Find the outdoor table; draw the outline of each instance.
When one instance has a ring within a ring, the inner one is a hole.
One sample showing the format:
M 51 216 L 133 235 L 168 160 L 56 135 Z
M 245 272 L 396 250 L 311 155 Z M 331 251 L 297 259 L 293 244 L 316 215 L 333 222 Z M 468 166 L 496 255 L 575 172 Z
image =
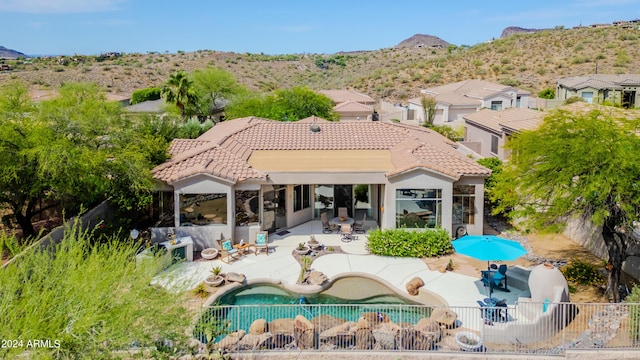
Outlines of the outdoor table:
M 354 224 L 355 220 L 354 219 L 350 217 L 345 217 L 347 218 L 343 221 L 341 221 L 340 217 L 335 217 L 330 220 L 330 222 L 331 224 L 336 225 L 347 224 L 351 225 Z
M 237 252 L 241 255 L 243 255 L 247 253 L 250 245 L 249 243 L 245 243 L 241 244 L 234 244 L 233 247 L 239 251 Z

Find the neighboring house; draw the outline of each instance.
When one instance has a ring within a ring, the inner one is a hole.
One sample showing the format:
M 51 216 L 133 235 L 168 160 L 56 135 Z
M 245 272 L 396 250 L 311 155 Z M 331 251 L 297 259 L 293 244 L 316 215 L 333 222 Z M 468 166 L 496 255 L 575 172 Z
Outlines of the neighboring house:
M 537 128 L 541 124 L 546 113 L 541 111 L 529 109 L 513 108 L 498 111 L 489 109 L 484 109 L 470 114 L 464 115 L 465 125 L 464 144 L 477 152 L 484 157 L 496 157 L 504 161 L 510 155 L 505 151 L 504 146 L 512 134 L 524 130 L 532 130 Z
M 557 81 L 556 99 L 563 100 L 576 96 L 580 97 L 589 103 L 600 103 L 607 101 L 616 104 L 620 104 L 626 108 L 634 108 L 640 106 L 640 74 L 592 74 L 590 75 L 562 78 Z
M 318 92 L 327 96 L 334 102 L 334 106 L 333 110 L 337 112 L 340 116 L 340 120 L 372 120 L 374 112 L 375 100 L 369 96 L 352 90 L 320 90 Z
M 530 92 L 504 85 L 483 80 L 467 80 L 422 90 L 421 93 L 428 96 L 433 96 L 437 101 L 434 125 L 464 125 L 463 116 L 477 111 L 482 108 L 487 108 L 495 110 L 500 110 L 513 107 L 520 108 L 528 108 Z M 420 123 L 425 122 L 424 111 L 422 104 L 422 96 L 409 100 L 409 110 L 413 109 Z
M 323 211 L 331 218 L 337 215 L 337 207 L 347 207 L 349 216 L 359 219 L 365 214 L 382 228 L 400 227 L 419 228 L 441 226 L 454 235 L 462 225 L 472 234 L 483 234 L 483 216 L 484 180 L 491 172 L 464 154 L 466 148 L 426 128 L 393 123 L 367 121 L 357 122 L 331 122 L 314 117 L 295 122 L 283 122 L 251 117 L 222 122 L 195 140 L 175 139 L 170 146 L 171 159 L 155 168 L 152 175 L 159 181 L 159 187 L 173 202 L 174 224 L 181 232 L 191 234 L 198 248 L 214 246 L 213 241 L 222 237 L 245 238 L 251 231 L 264 230 L 275 232 L 318 218 Z

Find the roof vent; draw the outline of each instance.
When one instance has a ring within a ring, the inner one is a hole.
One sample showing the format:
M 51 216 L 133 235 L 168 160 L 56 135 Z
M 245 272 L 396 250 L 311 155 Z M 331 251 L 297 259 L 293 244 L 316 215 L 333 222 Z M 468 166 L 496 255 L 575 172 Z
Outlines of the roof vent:
M 316 123 L 312 123 L 309 128 L 310 130 L 310 132 L 315 133 L 322 131 L 321 130 L 320 126 Z

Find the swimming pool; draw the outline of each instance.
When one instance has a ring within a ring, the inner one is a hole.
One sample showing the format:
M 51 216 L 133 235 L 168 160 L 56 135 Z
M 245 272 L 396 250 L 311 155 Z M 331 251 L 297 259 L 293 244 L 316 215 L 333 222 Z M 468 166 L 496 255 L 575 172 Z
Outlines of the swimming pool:
M 194 337 L 204 340 L 201 328 L 215 325 L 220 333 L 230 330 L 242 329 L 248 332 L 251 325 L 256 319 L 263 319 L 268 323 L 277 319 L 292 319 L 299 315 L 313 321 L 327 321 L 327 319 L 338 319 L 346 321 L 356 321 L 365 314 L 396 323 L 416 323 L 422 318 L 430 316 L 432 308 L 401 296 L 380 282 L 366 277 L 350 276 L 335 280 L 329 288 L 317 294 L 298 294 L 277 285 L 264 283 L 245 286 L 230 291 L 221 295 L 216 302 L 220 305 L 207 309 L 199 321 L 194 333 Z

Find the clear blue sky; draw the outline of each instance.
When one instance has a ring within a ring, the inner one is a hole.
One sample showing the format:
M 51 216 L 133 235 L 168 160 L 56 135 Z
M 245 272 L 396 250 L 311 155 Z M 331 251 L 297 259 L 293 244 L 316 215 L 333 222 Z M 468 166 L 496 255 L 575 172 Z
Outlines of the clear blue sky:
M 203 49 L 226 51 L 274 54 L 297 53 L 334 53 L 339 51 L 374 50 L 391 47 L 416 33 L 434 35 L 456 45 L 472 45 L 499 37 L 504 27 L 549 28 L 559 25 L 567 27 L 640 18 L 640 0 L 533 0 L 529 1 L 401 0 L 204 0 L 0 0 L 0 45 L 28 54 L 97 54 L 109 51 L 131 53 L 191 51 Z

